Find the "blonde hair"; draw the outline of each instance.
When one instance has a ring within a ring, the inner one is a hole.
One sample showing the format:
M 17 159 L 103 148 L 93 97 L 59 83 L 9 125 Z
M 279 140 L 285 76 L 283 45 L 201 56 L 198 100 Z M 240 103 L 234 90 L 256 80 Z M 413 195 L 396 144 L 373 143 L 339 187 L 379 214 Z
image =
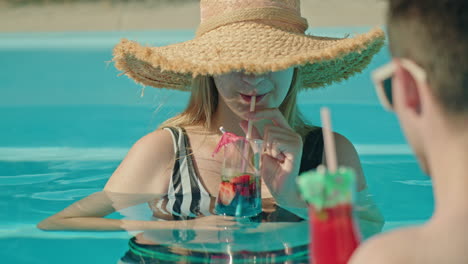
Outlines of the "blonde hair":
M 199 76 L 193 79 L 191 96 L 187 107 L 183 112 L 178 115 L 163 122 L 160 127 L 180 126 L 178 127 L 197 125 L 202 125 L 208 130 L 213 129 L 211 119 L 217 108 L 219 97 L 218 92 L 213 79 L 211 76 Z M 297 69 L 294 69 L 294 72 L 291 85 L 285 98 L 279 108 L 279 109 L 292 128 L 304 138 L 314 127 L 306 123 L 297 106 L 297 95 L 300 89 L 301 79 Z

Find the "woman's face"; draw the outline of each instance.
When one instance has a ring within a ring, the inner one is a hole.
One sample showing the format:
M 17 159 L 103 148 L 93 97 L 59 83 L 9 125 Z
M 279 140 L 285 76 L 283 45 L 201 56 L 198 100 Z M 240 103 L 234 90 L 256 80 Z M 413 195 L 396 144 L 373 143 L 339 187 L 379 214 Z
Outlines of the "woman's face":
M 220 97 L 233 112 L 242 117 L 244 114 L 249 113 L 252 96 L 256 96 L 255 109 L 278 108 L 284 100 L 291 85 L 293 76 L 294 68 L 290 68 L 282 71 L 272 72 L 259 75 L 250 74 L 246 74 L 243 72 L 235 72 L 219 75 L 213 77 Z

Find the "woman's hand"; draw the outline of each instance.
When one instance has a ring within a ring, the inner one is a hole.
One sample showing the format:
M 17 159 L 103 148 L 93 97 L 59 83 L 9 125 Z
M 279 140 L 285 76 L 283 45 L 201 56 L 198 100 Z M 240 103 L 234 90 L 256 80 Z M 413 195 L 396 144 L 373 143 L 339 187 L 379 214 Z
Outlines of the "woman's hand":
M 252 138 L 256 138 L 263 139 L 263 147 L 261 176 L 278 203 L 283 204 L 283 203 L 295 206 L 299 200 L 296 184 L 296 178 L 299 172 L 300 164 L 302 156 L 303 142 L 301 136 L 292 129 L 282 114 L 276 107 L 272 109 L 264 109 L 249 113 L 247 116 L 251 121 L 267 120 L 271 120 L 274 124 L 264 125 L 262 136 L 254 126 L 252 130 Z M 245 120 L 240 123 L 241 128 L 247 133 L 248 125 L 248 121 Z M 300 200 L 301 208 L 303 202 Z

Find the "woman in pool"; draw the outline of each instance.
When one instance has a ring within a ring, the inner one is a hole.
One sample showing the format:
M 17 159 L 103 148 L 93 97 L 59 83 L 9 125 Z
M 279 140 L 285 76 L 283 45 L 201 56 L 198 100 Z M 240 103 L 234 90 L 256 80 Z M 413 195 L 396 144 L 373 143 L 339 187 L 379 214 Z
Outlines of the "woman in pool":
M 273 0 L 223 0 L 217 1 L 201 0 L 201 23 L 193 40 L 163 47 L 143 47 L 134 42 L 124 40 L 115 47 L 114 60 L 116 67 L 138 83 L 149 86 L 187 91 L 191 92 L 191 98 L 185 111 L 162 124 L 160 128 L 137 141 L 106 184 L 103 191 L 89 196 L 39 223 L 38 227 L 45 230 L 135 230 L 177 228 L 206 228 L 217 225 L 233 225 L 230 219 L 213 215 L 213 207 L 220 182 L 221 154 L 212 158 L 211 154 L 221 137 L 220 125 L 227 131 L 240 135 L 245 134 L 248 119 L 254 121 L 254 134 L 263 139 L 265 148 L 262 157 L 262 195 L 266 212 L 281 208 L 306 218 L 306 205 L 299 197 L 295 182 L 296 176 L 304 171 L 316 168 L 324 160 L 321 129 L 307 124 L 300 114 L 296 103 L 298 92 L 340 81 L 365 68 L 373 56 L 383 45 L 384 33 L 379 29 L 351 38 L 331 38 L 306 35 L 307 21 L 300 16 L 300 0 L 277 1 Z M 357 215 L 366 236 L 379 231 L 383 223 L 382 218 L 367 196 L 365 179 L 354 147 L 343 135 L 335 134 L 339 164 L 356 169 L 358 180 L 358 202 L 372 206 Z M 109 214 L 120 209 L 148 201 L 154 216 L 168 221 L 122 220 L 103 218 Z M 250 102 L 255 95 L 256 111 L 249 112 Z

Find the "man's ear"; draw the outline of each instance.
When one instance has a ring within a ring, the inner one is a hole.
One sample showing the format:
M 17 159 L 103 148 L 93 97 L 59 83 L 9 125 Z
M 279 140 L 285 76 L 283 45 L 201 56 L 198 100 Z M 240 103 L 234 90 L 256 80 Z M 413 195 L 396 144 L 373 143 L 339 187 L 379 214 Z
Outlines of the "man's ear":
M 398 85 L 393 86 L 393 89 L 400 89 L 399 94 L 400 94 L 401 106 L 407 108 L 411 111 L 418 115 L 422 112 L 422 105 L 420 89 L 416 80 L 411 73 L 405 68 L 400 64 L 399 60 L 395 60 L 395 64 L 396 68 L 395 72 L 395 76 L 398 80 Z M 393 94 L 396 95 L 395 91 Z

